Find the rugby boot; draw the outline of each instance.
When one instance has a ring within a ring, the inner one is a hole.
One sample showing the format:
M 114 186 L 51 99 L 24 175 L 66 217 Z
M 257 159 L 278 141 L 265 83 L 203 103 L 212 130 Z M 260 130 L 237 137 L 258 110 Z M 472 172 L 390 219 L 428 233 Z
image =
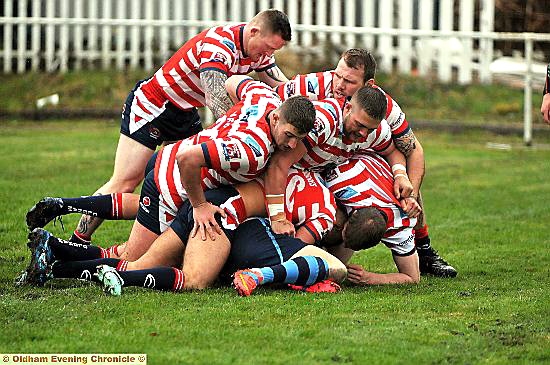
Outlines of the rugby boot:
M 419 258 L 420 270 L 421 274 L 428 274 L 440 277 L 449 278 L 453 278 L 457 276 L 457 270 L 447 262 L 430 246 L 429 248 L 425 249 L 419 249 L 417 250 Z
M 289 288 L 293 290 L 306 292 L 311 293 L 336 293 L 342 290 L 341 289 L 340 285 L 333 281 L 327 279 L 311 285 L 312 286 L 301 286 L 288 284 Z
M 27 284 L 39 286 L 43 286 L 46 281 L 51 278 L 51 266 L 54 261 L 54 256 L 48 242 L 52 235 L 47 231 L 40 228 L 36 228 L 28 235 L 29 241 L 27 245 L 31 252 L 31 260 L 28 266 L 20 275 L 16 280 L 16 285 L 20 286 L 21 285 Z
M 124 282 L 115 268 L 107 265 L 97 265 L 97 271 L 95 275 L 102 284 L 105 293 L 115 296 L 120 296 L 122 292 L 122 287 L 124 284 Z
M 57 218 L 60 222 L 63 228 L 63 224 L 61 218 L 61 213 L 63 206 L 63 202 L 61 198 L 45 197 L 37 203 L 27 212 L 26 217 L 26 222 L 29 230 L 33 230 L 36 228 L 42 228 L 51 221 Z
M 256 288 L 258 284 L 263 278 L 260 272 L 247 269 L 245 270 L 240 270 L 234 273 L 233 286 L 237 291 L 240 296 L 250 296 Z

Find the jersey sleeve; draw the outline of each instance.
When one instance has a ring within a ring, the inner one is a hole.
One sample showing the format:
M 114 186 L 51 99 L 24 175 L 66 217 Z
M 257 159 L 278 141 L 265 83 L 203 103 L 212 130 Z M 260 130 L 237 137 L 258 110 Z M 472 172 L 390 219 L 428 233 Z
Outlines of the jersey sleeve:
M 229 75 L 229 71 L 237 59 L 236 51 L 232 51 L 235 47 L 231 48 L 229 47 L 210 35 L 209 31 L 205 36 L 200 53 L 198 55 L 200 67 L 199 68 L 200 72 L 208 70 L 216 70 Z
M 382 120 L 379 126 L 375 132 L 375 137 L 370 147 L 373 150 L 377 152 L 381 152 L 387 149 L 391 145 L 392 141 L 392 135 L 391 130 L 386 120 Z
M 238 86 L 236 92 L 238 98 L 242 101 L 251 101 L 257 99 L 261 97 L 268 97 L 280 103 L 280 100 L 276 94 L 274 93 L 273 89 L 263 82 L 251 79 L 244 79 Z
M 283 101 L 294 95 L 300 95 L 308 97 L 311 100 L 321 100 L 330 97 L 332 90 L 331 92 L 332 75 L 330 71 L 324 72 L 312 73 L 304 75 L 297 75 L 286 83 L 281 85 L 277 86 L 276 91 L 279 96 Z
M 233 137 L 229 137 L 219 138 L 207 141 L 201 144 L 207 167 L 223 175 L 223 171 L 229 171 L 243 175 L 249 175 L 251 178 L 259 174 L 264 168 L 270 152 L 264 145 L 259 143 L 251 135 L 244 139 Z
M 409 132 L 410 127 L 406 119 L 405 113 L 402 110 L 397 102 L 390 96 L 386 93 L 387 101 L 387 107 L 386 120 L 390 126 L 391 132 L 394 138 L 397 138 Z
M 327 100 L 313 102 L 316 110 L 316 118 L 314 123 L 314 127 L 307 135 L 303 141 L 307 148 L 311 148 L 317 145 L 320 145 L 324 143 L 332 136 L 336 134 L 337 122 L 338 114 L 340 113 L 338 100 L 333 99 L 325 99 Z

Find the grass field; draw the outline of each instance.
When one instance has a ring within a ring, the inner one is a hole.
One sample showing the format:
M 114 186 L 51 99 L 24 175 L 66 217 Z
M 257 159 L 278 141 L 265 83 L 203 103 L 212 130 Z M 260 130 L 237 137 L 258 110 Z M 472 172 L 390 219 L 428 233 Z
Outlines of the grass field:
M 25 211 L 42 196 L 76 196 L 91 193 L 110 176 L 119 126 L 111 122 L 91 122 L 1 123 L 0 130 L 0 309 L 3 324 L 0 331 L 0 353 L 147 353 L 149 364 L 500 364 L 550 364 L 550 292 L 548 288 L 550 269 L 550 157 L 549 140 L 534 139 L 539 147 L 529 149 L 522 146 L 519 138 L 469 133 L 458 135 L 417 131 L 426 151 L 427 173 L 423 189 L 433 244 L 460 272 L 456 279 L 423 278 L 418 286 L 356 287 L 346 284 L 341 294 L 308 295 L 280 290 L 261 289 L 249 298 L 240 298 L 229 287 L 177 294 L 148 291 L 140 288 L 127 289 L 121 297 L 108 297 L 95 285 L 70 280 L 47 283 L 44 288 L 13 288 L 13 279 L 27 263 Z M 352 258 L 372 271 L 395 270 L 388 249 L 377 247 Z M 107 245 L 125 241 L 131 226 L 131 222 L 109 222 L 94 236 L 97 243 Z M 78 216 L 66 216 L 66 233 L 58 226 L 47 226 L 54 233 L 67 238 L 76 223 Z M 487 149 L 487 142 L 510 144 L 511 150 Z

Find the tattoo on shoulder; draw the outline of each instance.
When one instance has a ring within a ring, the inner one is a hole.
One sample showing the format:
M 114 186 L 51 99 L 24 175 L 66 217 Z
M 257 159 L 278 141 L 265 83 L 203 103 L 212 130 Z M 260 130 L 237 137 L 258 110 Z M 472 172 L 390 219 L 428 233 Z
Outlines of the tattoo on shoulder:
M 395 143 L 397 149 L 401 152 L 407 157 L 409 156 L 416 147 L 416 139 L 414 134 L 412 130 L 410 130 L 404 135 L 394 139 L 394 143 Z
M 206 97 L 207 106 L 212 112 L 216 120 L 231 108 L 232 104 L 231 100 L 225 89 L 225 82 L 227 79 L 226 75 L 218 71 L 210 70 L 212 71 L 205 71 L 200 73 L 200 78 Z

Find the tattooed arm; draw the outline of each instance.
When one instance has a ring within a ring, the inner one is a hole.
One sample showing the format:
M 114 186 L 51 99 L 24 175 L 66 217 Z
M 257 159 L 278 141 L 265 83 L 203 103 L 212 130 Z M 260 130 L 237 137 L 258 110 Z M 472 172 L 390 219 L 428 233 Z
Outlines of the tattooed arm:
M 407 133 L 394 139 L 394 143 L 397 149 L 405 156 L 407 164 L 407 174 L 413 186 L 413 192 L 416 197 L 418 197 L 419 191 L 421 186 L 425 171 L 424 156 L 423 149 L 420 143 L 416 138 L 411 128 Z
M 225 82 L 228 76 L 221 72 L 214 70 L 205 70 L 200 73 L 200 79 L 205 93 L 206 105 L 212 112 L 215 120 L 216 120 L 222 116 L 231 108 L 233 104 L 226 91 L 225 86 Z
M 257 72 L 258 79 L 272 87 L 279 86 L 277 85 L 283 84 L 288 81 L 287 77 L 284 74 L 279 68 L 276 64 L 275 66 L 261 72 Z

